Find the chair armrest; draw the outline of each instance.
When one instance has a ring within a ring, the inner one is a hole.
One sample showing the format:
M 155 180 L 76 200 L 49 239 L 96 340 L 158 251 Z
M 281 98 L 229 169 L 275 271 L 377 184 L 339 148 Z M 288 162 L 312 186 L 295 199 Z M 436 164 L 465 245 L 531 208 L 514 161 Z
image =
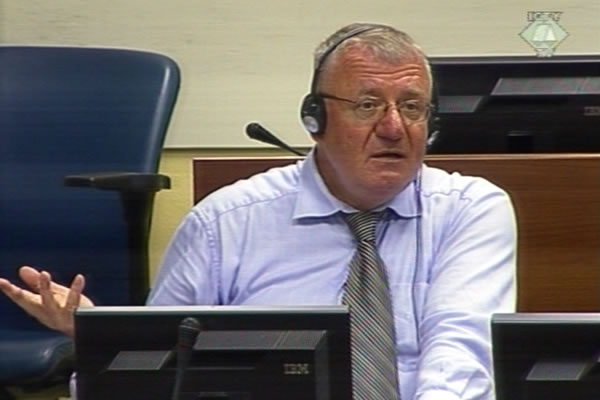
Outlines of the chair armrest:
M 150 173 L 113 172 L 115 173 L 96 173 L 66 176 L 64 182 L 65 186 L 78 187 L 91 187 L 103 190 L 112 190 L 122 192 L 156 192 L 161 190 L 170 188 L 170 178 L 165 175 Z
M 65 186 L 93 188 L 103 190 L 116 191 L 123 207 L 123 215 L 127 228 L 130 274 L 129 282 L 130 302 L 133 306 L 145 304 L 145 300 L 148 293 L 148 285 L 149 279 L 148 274 L 148 245 L 153 205 L 155 193 L 161 190 L 170 188 L 170 178 L 164 175 L 153 173 L 109 172 L 65 176 L 64 182 Z

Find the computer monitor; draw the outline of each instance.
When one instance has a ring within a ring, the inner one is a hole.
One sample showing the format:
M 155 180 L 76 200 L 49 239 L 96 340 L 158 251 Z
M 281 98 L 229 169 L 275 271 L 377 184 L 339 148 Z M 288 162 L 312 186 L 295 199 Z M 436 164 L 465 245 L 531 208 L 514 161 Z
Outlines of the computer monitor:
M 300 400 L 348 400 L 352 397 L 351 384 L 349 315 L 345 306 L 278 307 L 224 306 L 159 307 L 153 306 L 141 306 L 79 308 L 75 314 L 75 339 L 78 400 L 136 400 L 170 400 L 176 376 L 178 329 L 184 318 L 192 317 L 199 321 L 201 329 L 194 346 L 192 355 L 181 386 L 179 400 L 267 400 L 271 399 Z
M 491 327 L 492 331 L 493 361 L 496 391 L 496 400 L 595 400 L 600 399 L 600 367 L 598 359 L 600 352 L 600 313 L 517 313 L 493 315 Z
M 549 58 L 522 56 L 434 57 L 430 59 L 434 80 L 437 127 L 433 129 L 429 154 L 476 153 L 555 153 L 570 152 L 583 153 L 600 152 L 600 55 L 586 56 L 556 56 Z

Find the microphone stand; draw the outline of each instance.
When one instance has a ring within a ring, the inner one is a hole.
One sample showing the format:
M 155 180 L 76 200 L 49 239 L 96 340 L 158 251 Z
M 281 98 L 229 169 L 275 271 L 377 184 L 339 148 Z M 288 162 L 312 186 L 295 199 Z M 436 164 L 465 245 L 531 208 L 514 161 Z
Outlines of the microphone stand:
M 201 325 L 197 319 L 192 317 L 185 318 L 180 324 L 178 331 L 177 356 L 176 376 L 171 399 L 174 400 L 178 400 L 181 392 L 181 386 L 183 382 L 185 373 L 192 355 L 194 345 L 201 329 Z
M 246 126 L 246 135 L 252 139 L 257 140 L 261 142 L 273 145 L 293 153 L 299 156 L 305 156 L 307 155 L 293 148 L 282 141 L 258 123 L 254 122 L 250 123 Z

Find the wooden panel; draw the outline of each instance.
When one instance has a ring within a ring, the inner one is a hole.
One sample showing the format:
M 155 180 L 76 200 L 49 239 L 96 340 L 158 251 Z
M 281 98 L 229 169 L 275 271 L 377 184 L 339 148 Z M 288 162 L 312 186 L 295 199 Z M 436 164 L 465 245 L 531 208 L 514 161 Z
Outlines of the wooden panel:
M 517 216 L 519 237 L 518 254 L 518 310 L 525 312 L 571 312 L 600 311 L 600 155 L 456 155 L 450 156 L 427 156 L 428 165 L 468 175 L 482 176 L 503 188 L 511 195 Z M 219 158 L 194 160 L 194 201 L 198 201 L 209 192 L 223 185 L 264 170 L 272 166 L 284 165 L 299 159 L 294 157 L 274 158 Z
M 477 156 L 457 158 L 431 156 L 427 164 L 451 171 L 458 171 L 464 174 L 482 176 L 502 187 L 510 194 L 514 204 L 519 228 L 518 264 L 518 278 L 519 288 L 518 307 L 520 311 L 600 311 L 600 155 L 532 155 L 528 156 Z
M 301 157 L 256 157 L 230 158 L 226 157 L 210 158 L 197 158 L 193 160 L 193 200 L 194 204 L 204 197 L 208 194 L 221 187 L 232 183 L 240 179 L 247 178 L 257 173 L 265 171 L 270 168 L 287 165 L 303 158 Z

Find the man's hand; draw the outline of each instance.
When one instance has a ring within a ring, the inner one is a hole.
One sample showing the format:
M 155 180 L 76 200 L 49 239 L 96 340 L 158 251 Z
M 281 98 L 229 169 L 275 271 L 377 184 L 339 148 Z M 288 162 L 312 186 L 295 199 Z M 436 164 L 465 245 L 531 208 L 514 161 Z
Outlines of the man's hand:
M 23 289 L 0 277 L 0 290 L 28 313 L 45 325 L 73 337 L 74 333 L 74 321 L 73 312 L 78 307 L 90 307 L 94 305 L 87 296 L 81 295 L 85 285 L 84 276 L 78 274 L 73 280 L 70 287 L 66 287 L 53 282 L 51 275 L 47 272 L 25 266 L 20 268 L 19 275 L 22 280 L 31 290 Z

